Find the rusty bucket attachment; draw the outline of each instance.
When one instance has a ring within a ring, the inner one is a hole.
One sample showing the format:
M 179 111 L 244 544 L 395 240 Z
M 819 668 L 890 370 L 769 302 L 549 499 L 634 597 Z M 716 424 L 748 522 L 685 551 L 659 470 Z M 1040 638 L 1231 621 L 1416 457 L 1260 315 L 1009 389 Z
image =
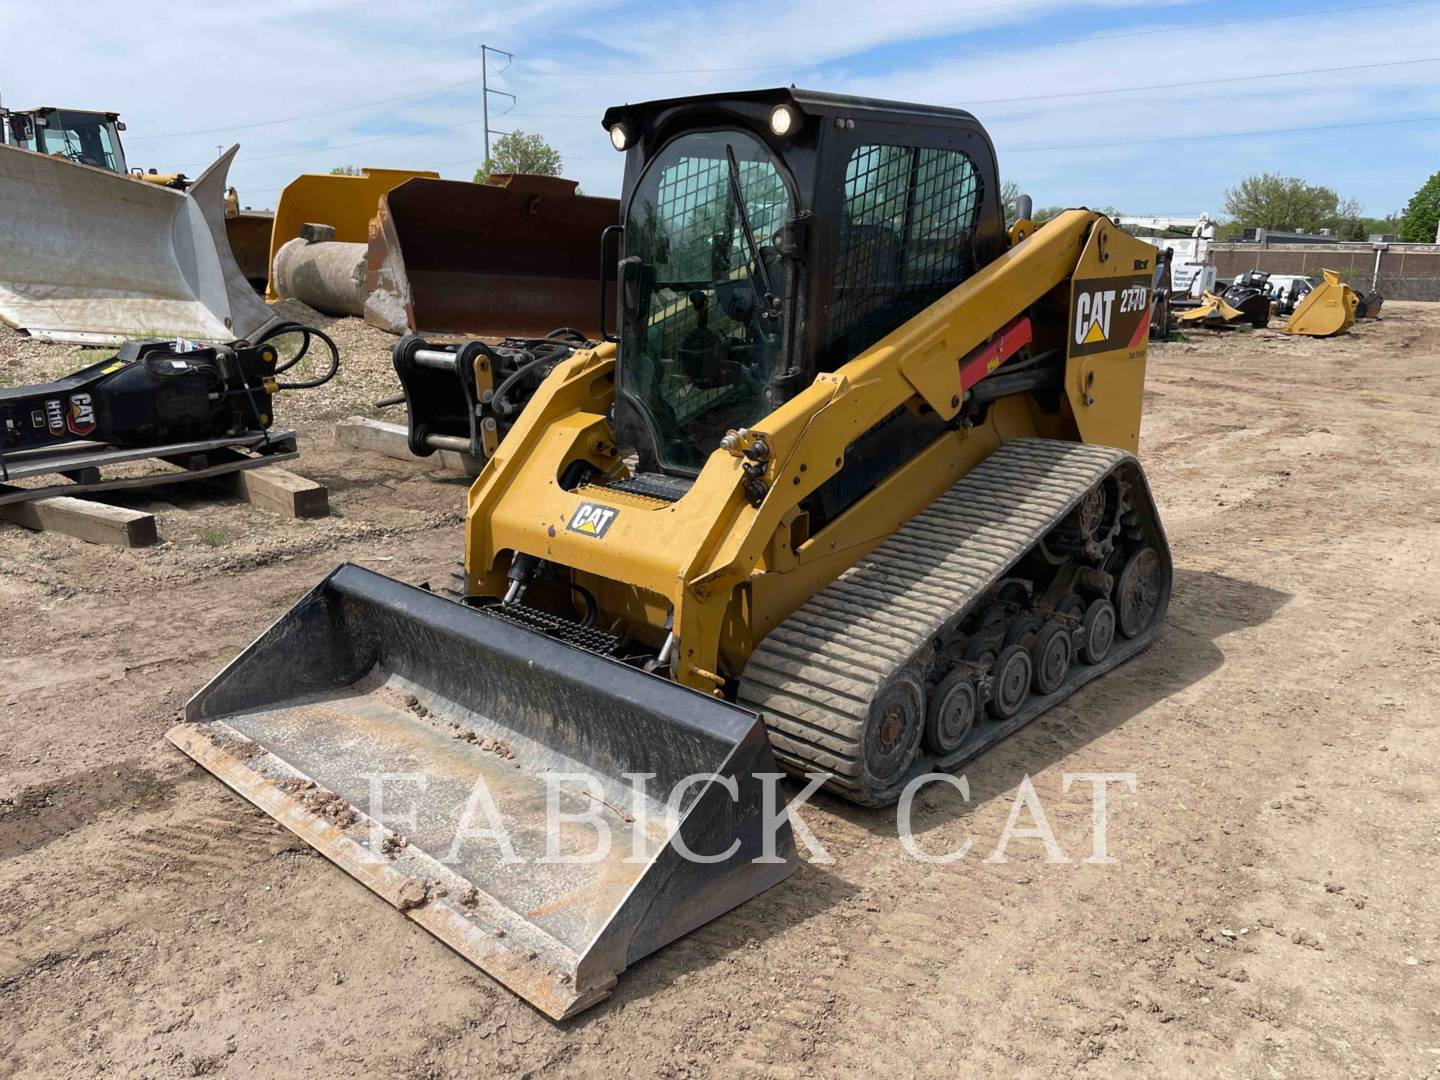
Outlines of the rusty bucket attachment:
M 1332 336 L 1347 331 L 1355 322 L 1359 299 L 1354 290 L 1342 283 L 1337 272 L 1323 269 L 1323 280 L 1312 288 L 1291 312 L 1283 333 L 1321 337 Z
M 341 565 L 192 698 L 169 740 L 219 778 L 411 918 L 554 1020 L 572 1015 L 604 998 L 625 967 L 779 882 L 797 868 L 793 836 L 777 804 L 776 769 L 762 723 L 752 712 L 354 565 Z
M 618 200 L 578 195 L 576 181 L 553 177 L 515 175 L 492 178 L 491 184 L 421 178 L 409 181 L 385 194 L 371 228 L 365 318 L 374 325 L 395 333 L 471 334 L 484 337 L 541 336 L 563 326 L 597 337 L 600 303 L 601 233 L 618 221 Z

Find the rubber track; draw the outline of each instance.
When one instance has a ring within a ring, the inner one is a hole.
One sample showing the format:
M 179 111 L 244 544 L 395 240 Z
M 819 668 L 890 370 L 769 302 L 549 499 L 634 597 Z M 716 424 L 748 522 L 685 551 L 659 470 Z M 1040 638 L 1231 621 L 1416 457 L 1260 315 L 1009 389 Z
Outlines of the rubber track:
M 886 792 L 867 791 L 860 775 L 859 744 L 874 696 L 897 671 L 913 661 L 932 640 L 951 631 L 1000 578 L 1077 505 L 1084 493 L 1125 464 L 1142 476 L 1133 456 L 1115 448 L 1045 439 L 1022 439 L 1006 443 L 919 514 L 776 627 L 753 652 L 741 679 L 738 702 L 763 714 L 778 761 L 795 772 L 832 772 L 831 786 L 855 801 L 879 805 L 898 797 L 900 784 Z M 1092 677 L 1131 655 L 1152 638 L 1160 617 L 1141 639 L 1117 643 L 1105 663 L 1066 680 L 1067 684 L 1003 725 L 984 717 L 976 723 L 977 736 L 943 761 L 921 760 L 916 767 L 950 767 L 974 755 Z M 1169 556 L 1142 478 L 1133 494 L 1146 503 L 1168 578 Z

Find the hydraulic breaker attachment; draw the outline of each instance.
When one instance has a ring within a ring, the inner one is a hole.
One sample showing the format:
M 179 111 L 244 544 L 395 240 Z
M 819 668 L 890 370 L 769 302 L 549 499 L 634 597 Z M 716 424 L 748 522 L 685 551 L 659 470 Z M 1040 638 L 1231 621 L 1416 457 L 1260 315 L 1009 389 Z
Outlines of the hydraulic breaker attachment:
M 354 566 L 340 566 L 194 697 L 169 738 L 187 754 L 415 921 L 553 1019 L 572 1015 L 604 997 L 626 966 L 784 879 L 798 867 L 792 833 L 781 809 L 774 759 L 761 720 L 746 710 L 517 624 Z M 575 627 L 572 639 L 602 649 L 609 635 Z

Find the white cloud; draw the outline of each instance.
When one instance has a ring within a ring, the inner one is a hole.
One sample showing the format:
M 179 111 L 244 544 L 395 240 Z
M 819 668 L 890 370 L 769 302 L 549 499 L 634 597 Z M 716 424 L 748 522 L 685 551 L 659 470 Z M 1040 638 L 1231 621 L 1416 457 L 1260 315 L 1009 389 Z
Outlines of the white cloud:
M 457 0 L 416 0 L 403 6 L 336 0 L 265 0 L 247 5 L 141 0 L 126 5 L 123 19 L 101 0 L 56 0 L 46 6 L 47 23 L 68 27 L 64 52 L 6 49 L 4 93 L 9 104 L 46 103 L 117 109 L 135 137 L 296 116 L 413 92 L 478 76 L 481 39 L 516 52 L 515 65 L 496 81 L 520 97 L 512 116 L 492 116 L 493 127 L 539 130 L 563 152 L 567 172 L 597 194 L 617 191 L 621 168 L 598 123 L 609 103 L 799 82 L 813 88 L 936 103 L 957 103 L 1440 55 L 1440 16 L 1432 3 L 1390 8 L 1382 15 L 1324 15 L 1219 32 L 1113 38 L 1049 46 L 1033 42 L 1201 20 L 1207 11 L 1173 13 L 1149 0 L 971 2 L 822 0 L 636 4 L 615 0 L 549 0 L 480 7 Z M 1400 206 L 1434 165 L 1440 125 L 1360 128 L 1302 135 L 1039 152 L 1022 148 L 1208 132 L 1293 127 L 1440 113 L 1440 63 L 1137 93 L 973 105 L 1001 151 L 1001 175 L 1022 180 L 1041 202 L 1115 204 L 1134 212 L 1217 209 L 1223 189 L 1247 173 L 1270 168 L 1331 184 L 1377 213 Z M 295 174 L 345 164 L 423 168 L 482 157 L 478 86 L 284 125 L 171 139 L 130 139 L 135 163 L 197 172 L 219 143 L 242 142 L 234 176 L 247 202 L 263 205 Z M 15 4 L 0 6 L 0 44 L 34 38 L 34 15 Z M 463 124 L 434 134 L 343 148 L 392 134 Z M 445 168 L 446 175 L 469 177 L 477 162 Z

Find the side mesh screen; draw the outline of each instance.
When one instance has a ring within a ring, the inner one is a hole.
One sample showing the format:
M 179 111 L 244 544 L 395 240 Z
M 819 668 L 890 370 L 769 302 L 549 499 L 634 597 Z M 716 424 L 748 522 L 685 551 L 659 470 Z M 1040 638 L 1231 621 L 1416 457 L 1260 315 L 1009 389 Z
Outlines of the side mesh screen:
M 847 163 L 838 258 L 836 262 L 828 339 L 820 357 L 822 369 L 830 370 L 846 362 L 971 275 L 976 268 L 973 241 L 982 199 L 981 178 L 970 157 L 961 151 L 882 145 L 857 147 Z

